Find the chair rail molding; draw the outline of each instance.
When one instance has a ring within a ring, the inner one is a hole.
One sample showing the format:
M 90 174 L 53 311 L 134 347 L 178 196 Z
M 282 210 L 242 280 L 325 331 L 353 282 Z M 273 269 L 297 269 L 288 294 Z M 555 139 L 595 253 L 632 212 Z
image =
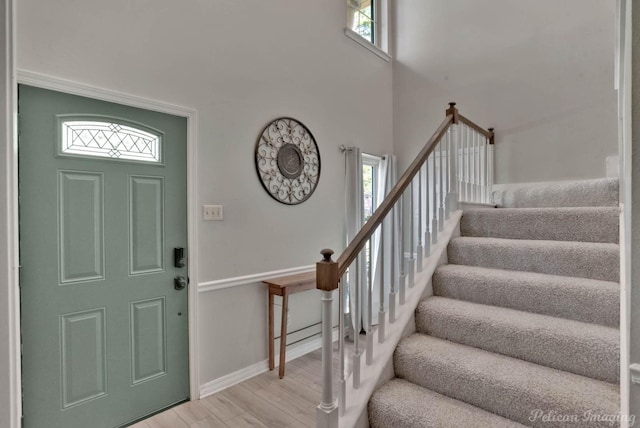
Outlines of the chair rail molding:
M 203 282 L 199 283 L 197 288 L 199 293 L 203 293 L 253 284 L 258 284 L 262 285 L 262 281 L 282 276 L 310 272 L 315 270 L 315 265 L 310 265 L 265 272 L 252 274 L 241 276 Z

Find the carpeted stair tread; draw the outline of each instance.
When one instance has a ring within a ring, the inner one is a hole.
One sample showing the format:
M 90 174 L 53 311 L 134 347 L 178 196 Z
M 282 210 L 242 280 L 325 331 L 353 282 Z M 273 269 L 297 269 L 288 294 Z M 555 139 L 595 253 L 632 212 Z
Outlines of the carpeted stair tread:
M 371 428 L 413 428 L 418 427 L 433 428 L 456 427 L 493 428 L 520 428 L 524 426 L 465 403 L 445 396 L 400 379 L 394 379 L 384 385 L 375 392 L 369 402 L 368 411 Z
M 493 238 L 459 237 L 451 240 L 448 246 L 448 259 L 450 264 L 466 265 L 500 269 L 534 272 L 562 276 L 571 276 L 617 282 L 619 281 L 619 245 L 610 243 L 599 243 L 535 240 L 524 240 Z
M 394 365 L 396 376 L 423 387 L 526 425 L 536 427 L 599 427 L 602 422 L 582 420 L 581 416 L 588 412 L 604 415 L 615 415 L 619 410 L 619 385 L 600 381 L 471 347 L 417 333 L 400 341 L 394 353 Z M 552 410 L 558 414 L 579 416 L 580 420 L 558 423 L 545 422 L 541 419 L 531 420 L 532 412 L 537 409 L 547 411 Z
M 574 208 L 540 208 L 484 209 L 465 210 L 461 219 L 460 226 L 462 236 L 541 240 L 574 241 L 613 243 L 618 243 L 619 237 L 619 207 L 576 207 Z
M 510 208 L 539 207 L 575 207 L 598 206 L 619 206 L 619 180 L 615 178 L 601 179 L 531 185 L 525 185 L 511 189 L 493 192 L 493 200 L 498 207 Z
M 442 265 L 436 269 L 433 278 L 434 295 L 473 302 L 493 306 L 497 306 L 608 326 L 617 328 L 619 324 L 619 306 L 620 286 L 616 282 L 561 276 L 459 265 Z
M 421 301 L 416 311 L 416 330 L 421 333 L 542 365 L 608 382 L 619 382 L 619 331 L 613 328 L 553 317 L 440 297 L 432 297 Z

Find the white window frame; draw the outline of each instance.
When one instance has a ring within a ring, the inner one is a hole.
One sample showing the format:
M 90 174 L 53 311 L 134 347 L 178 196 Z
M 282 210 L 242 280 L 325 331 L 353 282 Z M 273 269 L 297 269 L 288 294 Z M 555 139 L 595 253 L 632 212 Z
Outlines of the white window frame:
M 356 32 L 349 27 L 350 19 L 349 15 L 353 12 L 350 6 L 350 0 L 346 0 L 347 18 L 346 26 L 344 31 L 346 36 L 387 62 L 391 61 L 389 49 L 389 35 L 390 31 L 389 24 L 389 0 L 371 0 L 374 10 L 374 29 L 373 27 L 374 38 L 373 43 Z
M 380 164 L 382 160 L 382 157 L 370 154 L 362 153 L 362 160 L 363 170 L 365 166 L 369 166 L 373 168 L 372 173 L 372 214 L 381 202 L 377 200 L 378 187 L 380 182 Z M 363 197 L 365 192 L 364 183 L 363 184 Z M 364 217 L 364 209 L 363 211 L 363 216 Z M 365 219 L 363 218 L 363 221 L 364 223 Z

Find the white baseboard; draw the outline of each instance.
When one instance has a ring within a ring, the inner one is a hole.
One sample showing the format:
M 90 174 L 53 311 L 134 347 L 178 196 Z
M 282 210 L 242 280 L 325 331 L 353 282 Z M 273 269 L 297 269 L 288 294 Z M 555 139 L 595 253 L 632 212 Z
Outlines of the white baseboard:
M 257 363 L 201 385 L 200 388 L 200 399 L 204 398 L 210 395 L 214 394 L 269 370 L 268 367 L 268 360 L 264 360 Z M 293 345 L 287 349 L 286 356 L 286 361 L 288 362 L 321 348 L 322 344 L 321 336 Z M 333 328 L 333 341 L 338 340 L 338 328 Z M 276 354 L 276 367 L 278 367 L 279 359 Z

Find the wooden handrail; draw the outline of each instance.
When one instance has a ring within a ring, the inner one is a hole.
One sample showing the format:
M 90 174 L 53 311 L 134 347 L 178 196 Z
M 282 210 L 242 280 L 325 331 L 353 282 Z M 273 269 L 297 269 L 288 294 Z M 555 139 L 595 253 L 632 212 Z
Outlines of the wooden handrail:
M 450 107 L 446 111 L 446 118 L 427 142 L 410 165 L 375 211 L 370 218 L 352 240 L 347 247 L 334 263 L 338 265 L 336 281 L 328 279 L 335 274 L 323 275 L 322 281 L 318 281 L 317 288 L 327 290 L 337 288 L 339 279 L 343 275 L 389 212 L 398 201 L 447 131 L 451 125 L 461 122 L 472 128 L 489 139 L 490 144 L 493 144 L 494 138 L 493 128 L 486 130 L 458 113 L 454 103 L 450 103 Z
M 338 266 L 338 276 L 341 277 L 365 245 L 367 241 L 375 231 L 395 204 L 400 198 L 438 143 L 453 123 L 454 115 L 448 114 L 431 138 L 427 142 L 423 148 L 411 164 L 360 231 L 356 235 L 337 260 Z
M 332 258 L 333 251 L 329 249 L 322 250 L 323 259 L 316 264 L 316 288 L 322 291 L 322 377 L 322 400 L 317 409 L 317 427 L 328 428 L 338 426 L 339 409 L 345 410 L 346 404 L 346 380 L 344 376 L 344 322 L 340 321 L 340 352 L 342 376 L 339 384 L 338 403 L 333 397 L 332 340 L 332 310 L 334 295 L 333 291 L 339 287 L 340 280 L 374 233 L 405 192 L 451 126 L 455 124 L 463 123 L 488 139 L 490 144 L 493 144 L 493 129 L 485 130 L 458 113 L 454 103 L 450 103 L 445 113 L 446 118 L 439 126 L 369 219 L 352 240 L 335 262 Z M 457 138 L 461 134 L 454 134 L 453 152 L 447 152 L 455 161 L 447 167 L 449 180 L 457 180 L 455 167 L 458 160 Z M 360 385 L 360 352 L 355 351 L 353 367 L 353 387 L 357 389 Z M 367 359 L 373 356 L 373 341 L 367 341 Z M 389 296 L 389 308 L 396 308 L 394 290 Z M 400 284 L 400 304 L 404 304 L 403 297 L 405 281 Z M 341 318 L 345 300 L 340 295 L 340 304 Z M 384 323 L 381 322 L 378 332 L 383 332 L 381 337 L 384 341 Z M 388 315 L 391 324 L 395 319 L 395 310 Z M 443 185 L 441 180 L 440 193 L 444 204 Z M 457 198 L 454 189 L 453 200 L 455 209 Z M 443 206 L 441 206 L 439 219 L 443 220 Z M 356 350 L 358 349 L 357 334 L 356 336 Z M 381 312 L 383 321 L 386 313 Z M 447 214 L 450 207 L 447 201 Z M 488 157 L 488 145 L 485 149 Z M 444 166 L 440 158 L 440 167 Z M 457 187 L 457 181 L 451 185 Z M 436 172 L 434 169 L 434 183 Z
M 464 116 L 462 115 L 458 115 L 458 120 L 473 129 L 477 132 L 483 135 L 489 139 L 489 144 L 494 144 L 494 135 L 493 128 L 489 128 L 486 130 L 473 122 Z

